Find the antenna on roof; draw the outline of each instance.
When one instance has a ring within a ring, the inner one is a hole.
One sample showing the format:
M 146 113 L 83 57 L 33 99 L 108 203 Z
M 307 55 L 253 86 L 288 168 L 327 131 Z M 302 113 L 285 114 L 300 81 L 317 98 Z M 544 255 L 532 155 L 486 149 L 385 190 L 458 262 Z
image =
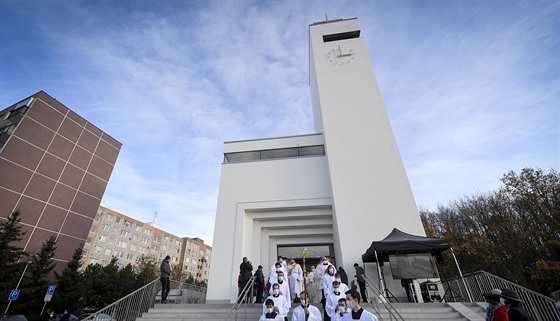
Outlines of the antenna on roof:
M 325 21 L 329 22 L 328 21 L 328 17 L 326 12 L 325 14 Z
M 158 213 L 156 210 L 154 213 L 154 217 L 152 223 L 152 227 L 155 223 L 155 220 L 158 214 Z

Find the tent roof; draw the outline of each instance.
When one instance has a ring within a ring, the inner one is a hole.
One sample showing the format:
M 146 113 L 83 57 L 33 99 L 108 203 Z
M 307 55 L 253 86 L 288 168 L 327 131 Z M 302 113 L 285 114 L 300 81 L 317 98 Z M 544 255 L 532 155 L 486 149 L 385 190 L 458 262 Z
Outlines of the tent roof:
M 388 256 L 394 254 L 405 254 L 428 253 L 435 255 L 451 248 L 451 244 L 450 239 L 425 237 L 413 235 L 403 232 L 396 228 L 394 228 L 390 234 L 381 241 L 373 241 L 371 245 L 362 256 L 362 262 L 376 262 L 375 251 L 377 251 L 377 256 L 384 261 L 388 261 Z

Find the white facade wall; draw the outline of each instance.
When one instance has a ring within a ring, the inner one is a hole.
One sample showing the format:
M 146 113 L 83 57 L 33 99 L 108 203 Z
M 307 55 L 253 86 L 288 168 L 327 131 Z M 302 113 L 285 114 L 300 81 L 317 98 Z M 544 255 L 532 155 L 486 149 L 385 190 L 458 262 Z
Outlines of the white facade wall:
M 332 202 L 328 178 L 326 160 L 323 156 L 267 160 L 239 163 L 223 163 L 218 201 L 213 246 L 213 262 L 210 273 L 207 297 L 207 302 L 234 302 L 237 295 L 237 277 L 242 257 L 247 257 L 252 261 L 255 271 L 258 265 L 263 265 L 265 274 L 276 257 L 276 250 L 278 245 L 306 243 L 332 243 Z M 226 143 L 224 149 L 226 153 L 245 151 L 304 146 L 323 145 L 323 135 L 308 135 L 273 139 Z

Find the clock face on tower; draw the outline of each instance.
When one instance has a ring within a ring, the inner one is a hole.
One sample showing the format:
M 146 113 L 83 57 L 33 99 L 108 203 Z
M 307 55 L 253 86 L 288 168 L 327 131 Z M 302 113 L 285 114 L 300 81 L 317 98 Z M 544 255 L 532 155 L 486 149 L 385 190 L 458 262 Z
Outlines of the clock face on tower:
M 327 53 L 326 58 L 328 62 L 334 65 L 342 65 L 347 64 L 353 61 L 355 57 L 355 52 L 354 54 L 353 49 L 351 49 L 344 47 L 339 46 L 336 48 L 334 48 Z

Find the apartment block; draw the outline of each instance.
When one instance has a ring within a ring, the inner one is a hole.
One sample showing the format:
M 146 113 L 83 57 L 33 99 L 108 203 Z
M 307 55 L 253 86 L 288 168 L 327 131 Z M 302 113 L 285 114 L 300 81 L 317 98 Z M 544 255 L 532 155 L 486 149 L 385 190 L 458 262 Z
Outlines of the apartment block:
M 19 244 L 28 254 L 36 254 L 49 236 L 55 235 L 57 240 L 57 249 L 54 257 L 58 270 L 62 269 L 71 258 L 74 251 L 80 244 L 85 242 L 113 169 L 122 144 L 45 92 L 41 91 L 0 111 L 0 221 L 6 221 L 16 209 L 20 209 L 22 229 L 26 234 Z
M 211 251 L 211 247 L 204 244 L 204 241 L 198 238 L 182 238 L 162 230 L 160 226 L 151 222 L 142 222 L 101 205 L 91 225 L 84 247 L 84 267 L 90 264 L 98 264 L 105 265 L 109 263 L 113 257 L 118 257 L 118 265 L 124 266 L 130 263 L 134 265 L 144 258 L 160 263 L 163 258 L 167 255 L 171 256 L 170 263 L 174 270 L 178 269 L 184 271 L 183 276 L 191 273 L 197 281 L 207 281 Z

